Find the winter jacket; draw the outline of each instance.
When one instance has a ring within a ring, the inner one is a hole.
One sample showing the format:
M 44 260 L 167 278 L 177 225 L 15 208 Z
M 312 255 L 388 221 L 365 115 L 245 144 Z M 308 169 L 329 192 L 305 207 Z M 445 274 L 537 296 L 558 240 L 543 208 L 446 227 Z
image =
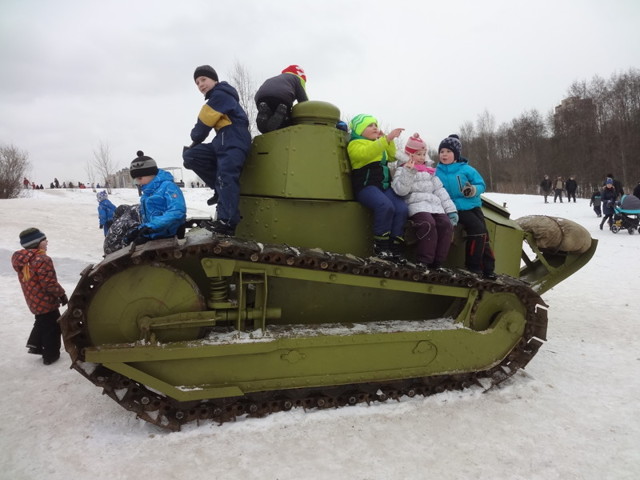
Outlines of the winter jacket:
M 566 180 L 565 184 L 565 188 L 568 193 L 575 193 L 577 189 L 577 182 L 573 179 L 569 178 L 571 179 Z
M 599 207 L 601 206 L 601 192 L 599 191 L 594 191 L 594 192 L 591 197 L 590 202 L 590 206 Z
M 412 216 L 419 212 L 423 212 L 435 214 L 450 213 L 456 212 L 456 208 L 454 204 L 439 178 L 426 171 L 419 171 L 412 168 L 404 167 L 397 169 L 391 185 L 396 194 L 404 198 L 408 206 L 408 215 Z
M 113 222 L 106 236 L 103 244 L 103 248 L 105 255 L 118 250 L 128 245 L 126 240 L 129 233 L 140 225 L 139 205 L 123 205 L 118 206 L 114 215 Z
M 257 106 L 264 98 L 272 98 L 277 99 L 282 103 L 291 107 L 295 101 L 303 102 L 308 100 L 307 94 L 303 85 L 303 80 L 295 74 L 289 73 L 284 73 L 267 79 L 259 88 L 254 97 Z
M 22 249 L 12 254 L 12 265 L 18 276 L 26 302 L 32 313 L 36 315 L 45 314 L 57 309 L 60 304 L 60 297 L 66 293 L 63 287 L 58 283 L 56 273 L 51 259 L 43 250 L 35 249 Z
M 152 239 L 170 237 L 175 235 L 180 227 L 186 221 L 186 204 L 181 190 L 174 182 L 173 176 L 161 168 L 151 182 L 141 187 L 142 195 L 140 199 L 141 228 L 148 227 L 154 231 L 148 236 Z
M 614 188 L 609 188 L 605 187 L 602 191 L 601 196 L 603 211 L 603 215 L 614 215 L 615 200 L 617 199 L 617 194 Z
M 544 192 L 550 192 L 552 188 L 552 183 L 550 179 L 549 178 L 545 178 L 541 181 L 540 186 L 541 190 Z
M 458 211 L 470 210 L 474 208 L 483 206 L 480 195 L 485 192 L 486 188 L 484 180 L 477 170 L 469 165 L 467 158 L 461 157 L 459 161 L 446 165 L 440 162 L 436 168 L 436 175 L 442 182 L 444 187 L 449 194 Z M 465 197 L 462 192 L 466 184 L 472 184 L 476 189 L 476 193 L 474 197 Z
M 632 194 L 637 197 L 640 198 L 640 183 L 638 183 L 634 189 Z
M 239 103 L 239 97 L 235 88 L 223 81 L 218 83 L 205 94 L 206 103 L 201 109 L 196 123 L 191 132 L 191 137 L 194 146 L 205 141 L 212 129 L 215 129 L 216 136 L 212 142 L 215 148 L 238 148 L 247 154 L 251 144 L 251 136 L 249 132 L 249 122 L 246 113 Z
M 388 165 L 389 162 L 395 162 L 396 147 L 393 141 L 389 142 L 384 136 L 374 140 L 370 140 L 357 135 L 353 134 L 347 148 L 348 154 L 352 168 L 352 182 L 355 194 L 367 186 L 373 185 L 383 190 L 387 190 L 390 186 L 391 178 Z
M 114 204 L 108 199 L 103 199 L 98 204 L 98 208 L 99 224 L 104 230 L 105 237 L 108 231 L 110 224 L 113 220 L 113 218 L 116 208 Z

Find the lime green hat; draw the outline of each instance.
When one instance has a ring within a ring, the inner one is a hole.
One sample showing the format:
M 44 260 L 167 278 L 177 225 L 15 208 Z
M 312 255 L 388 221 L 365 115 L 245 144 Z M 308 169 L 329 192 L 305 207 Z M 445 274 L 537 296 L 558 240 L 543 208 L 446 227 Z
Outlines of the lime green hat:
M 366 128 L 373 123 L 378 123 L 377 119 L 371 115 L 365 114 L 356 115 L 351 121 L 350 124 L 351 131 L 357 135 L 360 136 L 364 130 Z

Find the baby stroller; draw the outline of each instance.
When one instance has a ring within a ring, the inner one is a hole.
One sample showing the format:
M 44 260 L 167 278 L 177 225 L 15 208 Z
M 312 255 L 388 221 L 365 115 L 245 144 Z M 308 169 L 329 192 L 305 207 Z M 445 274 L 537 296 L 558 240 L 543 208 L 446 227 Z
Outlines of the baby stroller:
M 640 214 L 640 199 L 632 195 L 624 195 L 619 205 L 615 205 L 614 210 L 613 224 L 611 228 L 612 233 L 617 233 L 621 230 L 626 229 L 629 234 L 633 234 L 636 230 L 640 231 L 640 222 L 639 218 Z

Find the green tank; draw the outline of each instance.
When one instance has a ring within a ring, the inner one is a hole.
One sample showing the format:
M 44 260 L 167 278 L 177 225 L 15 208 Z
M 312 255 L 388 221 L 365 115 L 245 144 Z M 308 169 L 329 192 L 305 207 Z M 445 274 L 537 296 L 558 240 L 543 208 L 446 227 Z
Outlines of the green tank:
M 484 198 L 483 208 L 496 258 L 497 281 L 479 278 L 462 269 L 464 262 L 463 233 L 457 229 L 445 271 L 428 271 L 409 262 L 398 264 L 372 258 L 371 214 L 353 198 L 347 149 L 348 135 L 336 127 L 341 112 L 329 103 L 309 101 L 293 107 L 293 126 L 255 137 L 241 180 L 241 211 L 243 218 L 234 237 L 217 236 L 201 227 L 203 219 L 189 219 L 185 238 L 162 239 L 115 252 L 85 269 L 60 321 L 65 346 L 74 368 L 118 403 L 148 422 L 176 431 L 186 422 L 208 419 L 223 422 L 243 415 L 262 416 L 296 407 L 324 408 L 460 389 L 477 383 L 489 389 L 525 366 L 546 339 L 547 308 L 539 295 L 581 268 L 594 254 L 597 242 L 580 231 L 579 247 L 551 244 L 532 216 L 520 223 L 511 220 L 506 209 Z

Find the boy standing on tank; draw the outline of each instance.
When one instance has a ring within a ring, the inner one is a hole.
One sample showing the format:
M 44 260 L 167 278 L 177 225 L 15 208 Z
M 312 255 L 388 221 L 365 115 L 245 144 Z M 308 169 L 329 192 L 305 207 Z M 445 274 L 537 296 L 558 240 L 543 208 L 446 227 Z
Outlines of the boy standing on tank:
M 247 114 L 239 103 L 239 96 L 235 88 L 224 81 L 220 82 L 216 72 L 209 64 L 195 68 L 194 80 L 198 89 L 205 97 L 206 103 L 201 109 L 196 123 L 191 132 L 191 145 L 183 150 L 184 167 L 192 170 L 214 191 L 214 195 L 206 202 L 210 205 L 217 203 L 216 219 L 207 228 L 216 234 L 233 235 L 240 220 L 239 208 L 239 199 L 240 193 L 239 180 L 251 143 Z M 211 143 L 203 143 L 213 129 L 217 133 Z
M 64 289 L 58 282 L 56 273 L 52 260 L 47 254 L 48 241 L 44 233 L 36 228 L 30 228 L 23 231 L 18 235 L 23 249 L 16 251 L 12 257 L 12 265 L 18 276 L 27 305 L 35 317 L 35 322 L 27 342 L 28 353 L 42 355 L 44 365 L 49 365 L 60 359 L 61 331 L 57 321 L 60 316 L 59 305 L 67 305 L 67 299 Z
M 141 224 L 126 234 L 125 243 L 141 244 L 154 239 L 167 238 L 175 236 L 186 220 L 186 204 L 181 189 L 176 184 L 172 175 L 168 172 L 158 168 L 154 159 L 144 155 L 143 151 L 138 151 L 137 156 L 130 164 L 130 174 L 140 189 L 141 194 L 139 211 Z
M 395 162 L 396 147 L 394 141 L 405 129 L 397 128 L 385 135 L 378 127 L 377 119 L 369 115 L 361 114 L 355 116 L 351 121 L 351 136 L 347 149 L 352 169 L 351 176 L 354 194 L 358 202 L 371 210 L 373 215 L 374 254 L 382 259 L 397 260 L 401 257 L 404 241 L 403 237 L 405 224 L 408 216 L 408 208 L 405 202 L 390 188 L 391 180 L 388 163 Z
M 113 221 L 114 214 L 116 209 L 115 205 L 108 199 L 108 195 L 106 191 L 101 191 L 96 194 L 98 204 L 99 228 L 103 228 L 105 238 Z
M 291 65 L 282 70 L 281 74 L 267 79 L 259 88 L 255 95 L 255 101 L 258 111 L 256 122 L 259 131 L 264 134 L 290 125 L 290 115 L 294 101 L 301 102 L 308 101 L 306 90 L 306 76 L 304 71 L 299 65 Z
M 494 272 L 495 266 L 495 258 L 490 245 L 488 232 L 481 207 L 482 203 L 480 196 L 486 189 L 485 182 L 477 170 L 469 165 L 467 159 L 461 156 L 462 144 L 457 135 L 450 135 L 439 144 L 439 163 L 436 169 L 436 175 L 442 182 L 458 210 L 459 222 L 464 228 L 466 233 L 465 260 L 465 267 L 473 273 L 488 279 L 498 278 Z
M 419 264 L 435 270 L 440 269 L 447 256 L 450 246 L 454 227 L 458 221 L 458 215 L 454 204 L 439 178 L 433 175 L 433 169 L 426 165 L 427 148 L 426 144 L 416 132 L 406 143 L 404 153 L 408 155 L 408 159 L 401 168 L 397 169 L 392 182 L 392 188 L 399 195 L 403 197 L 407 204 L 410 222 L 413 227 L 417 239 L 416 260 Z

